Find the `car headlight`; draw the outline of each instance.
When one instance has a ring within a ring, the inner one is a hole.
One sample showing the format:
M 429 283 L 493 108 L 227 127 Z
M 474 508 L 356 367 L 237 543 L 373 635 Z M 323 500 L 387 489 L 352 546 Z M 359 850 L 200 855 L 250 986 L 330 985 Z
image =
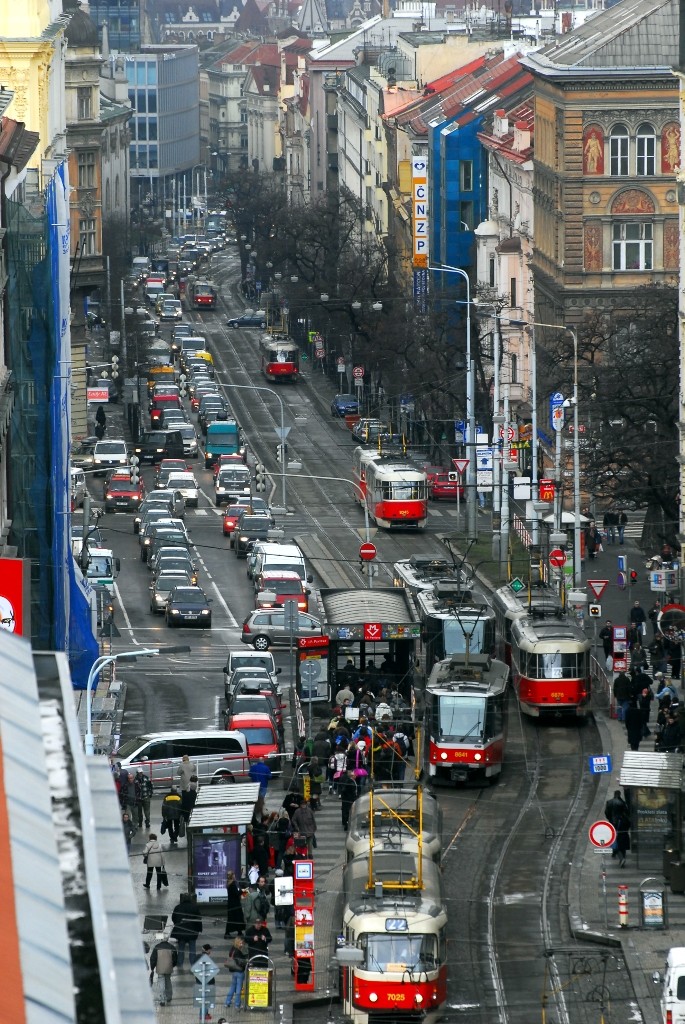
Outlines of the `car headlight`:
M 209 615 L 210 613 L 209 609 L 202 609 L 201 615 Z
M 172 615 L 176 615 L 180 614 L 179 610 L 174 608 L 173 608 L 170 610 Z
M 211 451 L 207 451 L 206 455 L 207 455 L 208 458 L 212 458 L 213 457 L 213 453 Z

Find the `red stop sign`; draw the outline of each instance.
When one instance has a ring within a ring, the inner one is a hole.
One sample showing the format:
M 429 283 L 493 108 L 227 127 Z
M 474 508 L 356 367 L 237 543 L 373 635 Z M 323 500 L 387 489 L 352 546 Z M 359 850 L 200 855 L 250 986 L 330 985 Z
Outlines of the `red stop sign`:
M 363 560 L 368 561 L 375 559 L 377 554 L 377 550 L 374 544 L 369 542 L 361 544 L 359 551 L 360 558 Z
M 557 548 L 550 551 L 549 557 L 549 561 L 552 567 L 557 568 L 562 568 L 566 562 L 566 555 L 562 549 Z

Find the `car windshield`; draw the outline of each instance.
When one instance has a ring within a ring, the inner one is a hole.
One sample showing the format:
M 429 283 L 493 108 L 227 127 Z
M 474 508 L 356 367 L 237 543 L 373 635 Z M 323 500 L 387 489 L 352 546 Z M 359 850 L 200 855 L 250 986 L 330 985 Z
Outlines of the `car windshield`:
M 268 744 L 273 745 L 275 741 L 272 731 L 266 727 L 262 728 L 239 728 L 239 731 L 245 736 L 248 746 L 253 745 L 264 745 Z
M 239 654 L 235 654 L 231 656 L 231 668 L 234 670 L 242 668 L 251 668 L 262 667 L 269 672 L 272 666 L 272 657 L 267 657 L 242 656 Z
M 102 555 L 95 555 L 91 554 L 87 572 L 88 577 L 112 576 L 112 562 L 110 557 Z
M 177 588 L 175 592 L 171 595 L 173 601 L 191 605 L 206 605 L 206 598 L 203 592 L 198 590 L 182 588 Z
M 271 521 L 269 516 L 248 516 L 242 515 L 240 521 L 240 527 L 241 531 L 250 532 L 257 532 L 266 534 L 271 528 Z
M 128 493 L 137 490 L 137 485 L 135 485 L 130 481 L 111 481 L 107 488 L 110 493 Z
M 218 480 L 220 484 L 249 481 L 250 477 L 250 471 L 246 468 L 221 469 Z
M 158 593 L 163 592 L 167 593 L 177 587 L 188 583 L 187 577 L 183 576 L 161 576 L 157 578 L 156 587 Z
M 160 573 L 169 570 L 178 570 L 182 569 L 188 572 L 192 571 L 189 559 L 185 559 L 173 557 L 163 556 L 158 559 L 157 565 Z M 177 585 L 180 582 L 186 583 L 186 579 L 177 580 Z
M 114 442 L 116 441 L 109 442 L 103 441 L 105 442 L 98 442 L 96 446 L 97 455 L 106 454 L 114 454 L 118 455 L 125 454 L 126 449 L 124 442 Z
M 117 751 L 117 758 L 123 760 L 131 756 L 145 744 L 148 739 L 145 737 L 135 737 L 121 744 Z
M 169 474 L 168 483 L 172 486 L 178 488 L 193 488 L 197 487 L 197 483 L 192 475 L 180 474 Z
M 286 581 L 265 581 L 265 588 L 279 595 L 298 594 L 302 594 L 302 585 L 300 580 Z

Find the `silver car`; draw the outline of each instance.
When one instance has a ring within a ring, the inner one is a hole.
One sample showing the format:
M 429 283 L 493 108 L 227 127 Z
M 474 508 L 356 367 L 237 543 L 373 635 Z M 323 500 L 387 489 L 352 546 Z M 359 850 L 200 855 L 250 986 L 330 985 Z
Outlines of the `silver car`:
M 154 613 L 163 613 L 165 610 L 167 599 L 171 591 L 178 586 L 191 586 L 193 582 L 189 573 L 181 573 L 175 572 L 171 573 L 161 572 L 150 585 L 150 611 Z
M 244 644 L 249 644 L 259 651 L 266 650 L 273 645 L 288 645 L 290 641 L 290 631 L 286 626 L 286 621 L 284 609 L 273 609 L 263 610 L 255 609 L 245 619 L 242 627 L 241 640 Z M 317 636 L 323 635 L 320 621 L 306 613 L 298 612 L 297 626 L 293 632 L 294 638 Z
M 169 475 L 167 483 L 169 488 L 179 490 L 184 497 L 186 505 L 197 508 L 199 504 L 199 485 L 193 473 L 191 472 L 174 472 Z

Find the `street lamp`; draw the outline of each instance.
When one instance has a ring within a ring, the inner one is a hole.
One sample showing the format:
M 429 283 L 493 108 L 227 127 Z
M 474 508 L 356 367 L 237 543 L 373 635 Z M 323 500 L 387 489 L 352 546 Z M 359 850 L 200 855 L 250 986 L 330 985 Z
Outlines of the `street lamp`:
M 249 385 L 240 385 L 219 381 L 221 387 L 225 389 L 232 389 L 258 391 L 266 392 L 273 396 L 278 400 L 280 407 L 280 419 L 281 423 L 280 432 L 281 464 L 281 479 L 282 501 L 283 508 L 287 513 L 286 490 L 286 473 L 285 442 L 286 438 L 285 427 L 284 404 L 280 396 L 277 392 L 272 389 L 263 386 Z
M 142 648 L 137 650 L 118 653 L 101 657 L 95 660 L 89 672 L 87 683 L 86 718 L 86 731 L 84 741 L 84 747 L 86 755 L 94 755 L 94 738 L 92 730 L 92 716 L 93 684 L 104 667 L 119 660 L 128 660 L 135 661 L 138 657 L 157 656 L 162 653 L 168 654 L 177 653 L 189 653 L 191 648 L 185 645 L 162 648 Z
M 466 408 L 466 448 L 469 461 L 466 470 L 467 493 L 466 497 L 467 505 L 467 537 L 472 538 L 477 537 L 476 490 L 475 414 L 474 409 L 474 400 L 475 388 L 474 375 L 475 369 L 472 363 L 471 350 L 471 313 L 470 280 L 466 271 L 460 268 L 442 264 L 434 266 L 429 264 L 428 269 L 439 273 L 456 273 L 464 279 L 466 287 L 466 351 L 467 373 Z

